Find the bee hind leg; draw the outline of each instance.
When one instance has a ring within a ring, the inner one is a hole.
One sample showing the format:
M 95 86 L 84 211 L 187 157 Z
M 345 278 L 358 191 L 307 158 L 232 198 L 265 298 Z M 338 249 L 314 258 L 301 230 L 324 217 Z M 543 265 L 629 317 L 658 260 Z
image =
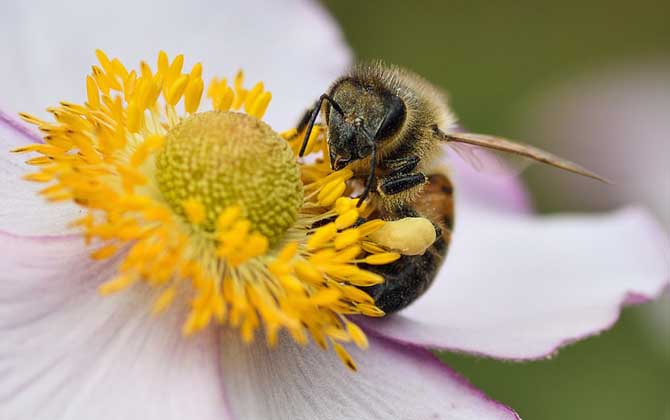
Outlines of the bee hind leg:
M 408 306 L 421 296 L 432 284 L 443 260 L 447 245 L 442 237 L 438 237 L 435 243 L 423 255 L 409 256 L 403 256 L 398 260 L 390 264 L 373 266 L 360 263 L 361 268 L 382 275 L 384 279 L 384 283 L 368 287 L 359 288 L 368 293 L 375 301 L 376 306 L 383 310 L 387 315 L 398 311 Z
M 387 314 L 396 312 L 406 307 L 422 295 L 432 284 L 446 254 L 448 243 L 442 235 L 442 230 L 437 224 L 433 223 L 436 233 L 436 240 L 422 255 L 403 255 L 400 259 L 385 265 L 369 265 L 364 263 L 358 264 L 361 268 L 378 274 L 384 277 L 384 283 L 372 286 L 359 288 L 367 293 L 375 300 L 375 304 Z M 405 217 L 421 217 L 419 213 L 411 207 L 401 207 L 395 210 L 394 219 L 399 219 Z

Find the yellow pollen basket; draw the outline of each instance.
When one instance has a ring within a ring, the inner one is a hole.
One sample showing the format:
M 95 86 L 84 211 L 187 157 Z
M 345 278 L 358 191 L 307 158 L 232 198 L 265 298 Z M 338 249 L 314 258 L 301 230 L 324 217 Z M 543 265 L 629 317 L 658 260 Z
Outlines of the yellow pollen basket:
M 63 102 L 49 110 L 55 121 L 47 122 L 25 113 L 20 116 L 44 132 L 44 143 L 25 146 L 13 151 L 39 154 L 26 162 L 38 169 L 24 178 L 47 185 L 39 193 L 51 202 L 72 201 L 86 210 L 86 215 L 71 224 L 81 229 L 86 242 L 95 247 L 90 258 L 101 260 L 113 258 L 119 260 L 117 274 L 99 287 L 100 294 L 109 295 L 143 283 L 155 291 L 151 310 L 156 315 L 168 310 L 184 310 L 183 334 L 190 335 L 216 322 L 239 328 L 243 341 L 252 342 L 261 326 L 268 346 L 275 346 L 280 329 L 285 329 L 298 344 L 307 344 L 309 337 L 323 349 L 332 348 L 344 364 L 355 371 L 355 363 L 344 347 L 349 343 L 367 349 L 367 340 L 363 331 L 346 317 L 350 315 L 384 316 L 369 295 L 360 288 L 384 282 L 380 275 L 358 268 L 358 263 L 387 264 L 401 257 L 370 239 L 385 223 L 375 218 L 362 222 L 372 211 L 356 207 L 347 182 L 353 175 L 350 170 L 330 171 L 324 128 L 317 126 L 308 141 L 307 152 L 317 154 L 310 164 L 295 159 L 303 135 L 294 129 L 278 134 L 261 120 L 272 98 L 261 82 L 246 90 L 242 71 L 231 82 L 215 78 L 207 87 L 202 78 L 202 66 L 199 62 L 186 72 L 182 54 L 170 61 L 166 53 L 159 52 L 156 71 L 143 61 L 137 70 L 128 70 L 119 60 L 97 50 L 98 63 L 86 78 L 87 101 L 83 105 Z M 199 112 L 205 93 L 212 108 Z

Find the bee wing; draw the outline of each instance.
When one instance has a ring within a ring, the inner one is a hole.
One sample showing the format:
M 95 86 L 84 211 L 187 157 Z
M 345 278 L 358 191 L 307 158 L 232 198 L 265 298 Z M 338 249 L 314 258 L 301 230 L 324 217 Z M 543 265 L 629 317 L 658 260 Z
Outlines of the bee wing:
M 477 171 L 500 176 L 513 176 L 522 172 L 535 161 L 521 156 L 483 148 L 464 143 L 460 143 L 451 141 L 446 145 L 474 169 Z
M 458 149 L 458 144 L 464 144 L 516 155 L 530 159 L 534 161 L 543 163 L 571 172 L 607 183 L 611 183 L 610 181 L 598 175 L 575 163 L 557 156 L 535 147 L 518 143 L 502 138 L 494 136 L 470 133 L 452 132 L 445 133 L 435 127 L 436 134 L 440 140 L 450 143 Z

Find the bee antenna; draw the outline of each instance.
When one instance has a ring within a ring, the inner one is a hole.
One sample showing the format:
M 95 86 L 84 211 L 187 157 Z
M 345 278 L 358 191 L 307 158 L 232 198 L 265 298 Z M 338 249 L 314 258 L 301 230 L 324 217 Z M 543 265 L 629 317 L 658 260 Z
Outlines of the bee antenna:
M 371 189 L 375 174 L 376 166 L 376 155 L 377 151 L 376 144 L 372 135 L 363 127 L 359 125 L 358 127 L 364 134 L 368 142 L 371 147 L 371 154 L 370 167 L 364 191 L 359 197 L 356 207 L 360 207 L 369 194 Z
M 323 101 L 325 100 L 339 113 L 343 115 L 343 112 L 341 108 L 334 99 L 327 94 L 323 93 L 315 105 L 306 128 L 307 127 L 306 133 L 301 146 L 299 153 L 299 157 L 303 157 L 307 144 L 308 140 L 310 136 L 321 108 Z

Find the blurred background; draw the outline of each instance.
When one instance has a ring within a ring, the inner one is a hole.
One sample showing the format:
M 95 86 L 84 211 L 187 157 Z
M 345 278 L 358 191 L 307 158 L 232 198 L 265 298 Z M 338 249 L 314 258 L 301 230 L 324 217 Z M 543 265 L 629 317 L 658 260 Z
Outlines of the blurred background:
M 616 181 L 616 186 L 605 186 L 545 168 L 531 167 L 524 173 L 539 212 L 606 210 L 630 203 L 643 203 L 652 209 L 670 232 L 670 1 L 566 0 L 544 4 L 529 0 L 510 2 L 458 1 L 423 2 L 393 1 L 323 0 L 338 21 L 358 58 L 380 58 L 412 69 L 447 90 L 462 125 L 475 132 L 492 133 L 538 145 L 576 161 Z M 626 309 L 615 329 L 565 349 L 549 360 L 523 364 L 507 363 L 452 354 L 441 355 L 443 359 L 494 398 L 514 407 L 525 420 L 602 419 L 670 419 L 670 300 L 667 295 L 660 301 Z

